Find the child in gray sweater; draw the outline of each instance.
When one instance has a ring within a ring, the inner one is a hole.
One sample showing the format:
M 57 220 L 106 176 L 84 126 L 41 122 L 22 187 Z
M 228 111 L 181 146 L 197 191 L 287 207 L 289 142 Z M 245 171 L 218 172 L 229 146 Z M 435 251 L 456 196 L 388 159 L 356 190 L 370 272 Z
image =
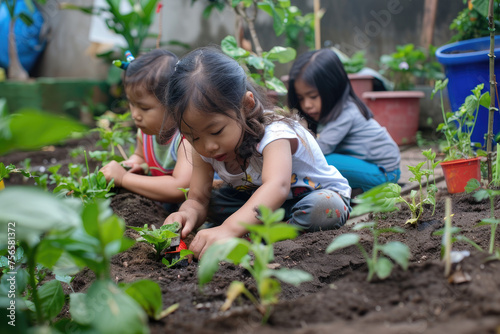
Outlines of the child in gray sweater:
M 318 143 L 329 164 L 335 166 L 348 181 L 354 192 L 366 191 L 380 184 L 387 182 L 398 182 L 400 175 L 400 150 L 385 128 L 381 126 L 373 117 L 372 113 L 368 108 L 355 94 L 342 64 L 335 52 L 329 49 L 322 49 L 305 53 L 298 57 L 291 68 L 289 76 L 288 106 L 292 109 L 297 109 L 299 113 L 308 123 L 309 129 L 315 134 Z

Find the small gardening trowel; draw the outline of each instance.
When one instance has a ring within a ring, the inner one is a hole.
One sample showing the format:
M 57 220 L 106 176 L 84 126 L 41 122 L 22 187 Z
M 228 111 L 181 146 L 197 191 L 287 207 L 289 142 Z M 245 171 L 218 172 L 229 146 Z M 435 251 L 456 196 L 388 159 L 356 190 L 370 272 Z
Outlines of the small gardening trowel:
M 178 229 L 174 232 L 179 235 L 171 240 L 170 246 L 164 250 L 164 258 L 171 263 L 178 261 L 180 257 L 180 251 L 187 249 L 185 242 L 180 238 L 182 226 L 180 223 Z M 188 265 L 188 259 L 184 259 L 175 265 L 184 267 Z

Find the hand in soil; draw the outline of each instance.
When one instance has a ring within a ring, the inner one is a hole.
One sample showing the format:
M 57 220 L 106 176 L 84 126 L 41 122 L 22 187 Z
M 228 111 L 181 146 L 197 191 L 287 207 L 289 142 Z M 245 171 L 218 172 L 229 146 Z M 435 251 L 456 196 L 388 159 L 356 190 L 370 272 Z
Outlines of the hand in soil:
M 208 248 L 214 243 L 220 241 L 226 240 L 235 236 L 229 229 L 222 225 L 211 228 L 209 228 L 199 231 L 189 246 L 189 250 L 193 251 L 194 257 L 200 259 Z
M 100 169 L 100 170 L 104 175 L 106 177 L 106 181 L 108 182 L 112 179 L 114 179 L 114 182 L 116 186 L 121 187 L 123 178 L 124 176 L 127 172 L 124 167 L 119 164 L 118 162 L 113 160 L 109 163 Z

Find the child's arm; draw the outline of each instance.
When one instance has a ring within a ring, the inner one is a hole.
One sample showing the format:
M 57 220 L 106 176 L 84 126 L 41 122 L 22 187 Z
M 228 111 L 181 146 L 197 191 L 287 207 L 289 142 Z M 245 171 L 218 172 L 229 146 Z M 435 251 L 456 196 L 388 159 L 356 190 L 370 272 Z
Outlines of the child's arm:
M 131 173 L 125 173 L 121 179 L 119 186 L 151 199 L 164 202 L 177 203 L 182 202 L 185 198 L 184 193 L 178 188 L 187 188 L 192 174 L 192 165 L 190 159 L 192 152 L 192 146 L 187 140 L 183 140 L 180 145 L 177 155 L 178 159 L 174 168 L 172 175 L 156 176 L 153 177 Z
M 192 159 L 192 174 L 191 181 L 189 185 L 188 199 L 181 205 L 178 212 L 173 213 L 165 219 L 164 224 L 170 224 L 176 222 L 181 223 L 183 227 L 181 233 L 181 237 L 184 238 L 192 231 L 202 225 L 206 218 L 211 194 L 214 171 L 211 165 L 202 160 L 199 154 L 193 150 Z
M 201 257 L 208 247 L 216 241 L 226 239 L 232 237 L 242 237 L 247 231 L 240 223 L 255 224 L 259 223 L 256 208 L 263 204 L 273 210 L 280 208 L 285 201 L 289 193 L 290 189 L 292 169 L 292 154 L 293 148 L 296 144 L 293 140 L 283 139 L 279 139 L 270 143 L 263 149 L 263 155 L 262 184 L 242 207 L 233 214 L 220 226 L 199 231 L 189 247 L 195 253 L 195 257 Z

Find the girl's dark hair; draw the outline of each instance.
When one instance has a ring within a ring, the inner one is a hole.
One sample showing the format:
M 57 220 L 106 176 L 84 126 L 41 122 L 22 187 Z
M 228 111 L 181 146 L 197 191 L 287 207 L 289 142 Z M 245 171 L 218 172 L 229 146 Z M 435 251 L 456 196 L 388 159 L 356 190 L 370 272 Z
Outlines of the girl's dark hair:
M 154 49 L 154 50 L 139 56 L 128 65 L 123 82 L 125 88 L 136 91 L 137 88 L 141 88 L 154 95 L 160 102 L 163 101 L 165 92 L 169 79 L 174 71 L 175 65 L 178 59 L 176 55 L 169 51 L 161 49 Z
M 258 87 L 253 85 L 248 79 L 244 70 L 237 61 L 223 53 L 217 47 L 203 47 L 190 52 L 177 63 L 175 71 L 171 78 L 165 103 L 172 114 L 179 128 L 183 119 L 183 115 L 188 107 L 208 113 L 219 113 L 233 118 L 235 114 L 229 113 L 232 111 L 236 112 L 236 117 L 242 127 L 242 136 L 236 153 L 246 161 L 253 155 L 257 154 L 256 145 L 263 138 L 265 126 L 273 121 L 274 117 L 264 112 L 268 102 L 265 96 Z M 243 104 L 246 91 L 252 91 L 256 105 L 250 109 Z
M 369 109 L 354 92 L 351 85 L 342 63 L 334 51 L 329 49 L 321 49 L 307 52 L 299 56 L 295 61 L 289 73 L 288 104 L 290 109 L 297 109 L 300 115 L 308 121 L 310 129 L 315 133 L 318 123 L 326 123 L 336 119 L 340 115 L 347 100 L 350 99 L 356 104 L 362 114 L 367 120 L 373 117 L 373 113 Z M 301 107 L 295 89 L 294 82 L 299 79 L 303 80 L 308 85 L 317 89 L 321 99 L 322 106 L 318 122 L 315 121 L 304 112 Z

